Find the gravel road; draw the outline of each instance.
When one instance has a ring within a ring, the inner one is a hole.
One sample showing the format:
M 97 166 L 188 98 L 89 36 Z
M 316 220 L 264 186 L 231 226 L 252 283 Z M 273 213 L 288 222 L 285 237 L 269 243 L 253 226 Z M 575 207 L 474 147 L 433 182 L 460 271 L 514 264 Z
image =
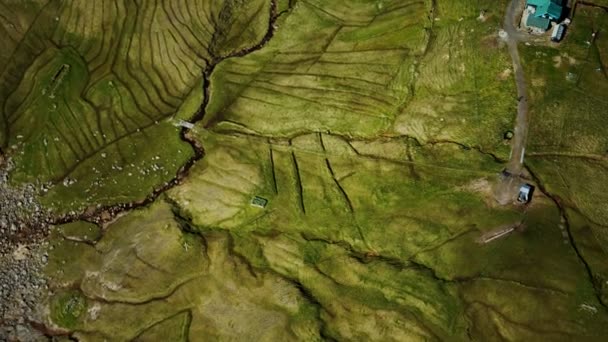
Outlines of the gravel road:
M 516 15 L 521 9 L 522 2 L 518 0 L 512 0 L 506 12 L 503 29 L 507 34 L 505 38 L 509 53 L 511 57 L 514 69 L 514 74 L 517 90 L 518 105 L 517 110 L 517 114 L 512 145 L 512 150 L 511 157 L 507 166 L 508 171 L 516 175 L 520 174 L 523 166 L 523 162 L 528 131 L 529 117 L 527 90 L 525 75 L 521 62 L 517 44 L 526 40 L 526 34 L 517 30 Z

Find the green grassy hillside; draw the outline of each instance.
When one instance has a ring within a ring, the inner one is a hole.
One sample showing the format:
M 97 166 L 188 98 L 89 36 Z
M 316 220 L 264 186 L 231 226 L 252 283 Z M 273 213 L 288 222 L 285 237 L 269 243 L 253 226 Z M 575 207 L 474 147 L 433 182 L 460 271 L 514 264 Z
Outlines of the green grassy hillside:
M 606 73 L 608 41 L 602 33 L 591 40 L 591 32 L 606 28 L 608 17 L 604 9 L 580 5 L 563 44 L 519 44 L 529 88 L 531 125 L 527 145 L 525 181 L 538 186 L 531 205 L 499 205 L 494 198 L 501 170 L 505 168 L 511 148 L 504 134 L 513 129 L 518 100 L 513 74 L 513 64 L 504 41 L 498 37 L 508 0 L 387 0 L 59 1 L 0 1 L 0 11 L 16 13 L 0 20 L 7 47 L 0 54 L 0 146 L 15 166 L 10 175 L 12 184 L 38 183 L 41 201 L 57 213 L 73 212 L 75 219 L 52 229 L 45 273 L 49 287 L 44 324 L 48 333 L 86 341 L 207 341 L 211 340 L 282 341 L 458 341 L 462 340 L 565 341 L 601 341 L 608 333 L 606 170 Z M 134 207 L 116 214 L 110 209 L 97 218 L 95 212 L 120 203 Z M 487 237 L 510 227 L 513 231 L 490 242 Z
M 197 5 L 185 2 L 51 1 L 35 7 L 35 3 L 20 5 L 9 1 L 4 6 L 24 11 L 24 19 L 17 17 L 4 22 L 6 30 L 31 18 L 28 28 L 22 35 L 3 65 L 0 81 L 0 102 L 3 118 L 0 122 L 0 146 L 12 156 L 16 167 L 12 174 L 15 182 L 34 182 L 49 183 L 50 189 L 44 197 L 45 202 L 60 211 L 101 204 L 106 205 L 140 200 L 174 177 L 177 171 L 193 154 L 192 148 L 179 137 L 178 119 L 188 120 L 196 114 L 202 98 L 202 73 L 213 66 L 216 60 L 257 44 L 266 32 L 270 8 L 269 1 L 215 1 Z
M 529 166 L 550 193 L 567 209 L 573 237 L 581 255 L 588 261 L 595 285 L 601 292 L 605 302 L 608 298 L 608 273 L 605 266 L 608 242 L 608 192 L 608 141 L 605 131 L 608 120 L 608 102 L 606 96 L 608 89 L 608 37 L 601 34 L 593 36 L 593 32 L 602 32 L 608 28 L 608 11 L 595 7 L 578 4 L 574 21 L 563 44 L 558 48 L 525 47 L 525 62 L 530 81 L 533 100 L 531 130 L 528 157 Z

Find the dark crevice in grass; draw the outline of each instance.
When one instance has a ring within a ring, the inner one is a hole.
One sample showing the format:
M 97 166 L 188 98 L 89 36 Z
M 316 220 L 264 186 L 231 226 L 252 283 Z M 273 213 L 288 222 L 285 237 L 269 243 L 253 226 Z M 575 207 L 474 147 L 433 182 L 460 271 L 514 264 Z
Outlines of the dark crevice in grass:
M 21 82 L 21 76 L 25 76 L 26 70 L 24 70 L 19 76 L 15 77 L 14 82 L 9 82 L 16 85 L 11 89 L 7 89 L 7 94 L 1 109 L 4 122 L 4 126 L 5 136 L 1 146 L 7 146 L 10 138 L 10 126 L 20 117 L 14 117 L 15 114 L 18 113 L 20 108 L 31 95 L 33 93 L 35 86 L 28 87 L 27 94 L 22 97 L 21 101 L 12 105 L 12 108 L 8 108 L 9 102 L 13 95 L 18 91 L 19 85 Z M 28 67 L 22 67 L 28 69 L 32 68 L 33 61 L 38 60 L 44 53 L 44 49 L 27 56 L 29 57 L 28 61 L 21 61 L 21 63 L 31 65 Z M 37 74 L 41 71 L 44 66 L 41 66 L 36 69 L 34 73 Z M 18 67 L 15 67 L 14 70 L 22 70 Z
M 363 78 L 359 78 L 350 76 L 336 76 L 331 74 L 327 74 L 308 72 L 289 72 L 277 70 L 261 70 L 260 73 L 272 75 L 291 76 L 307 76 L 321 78 L 329 78 L 334 79 L 338 81 L 347 81 L 351 83 L 356 82 L 360 82 L 365 83 L 368 85 L 380 87 L 386 87 L 386 83 L 374 82 L 376 80 L 367 80 Z M 249 76 L 250 74 L 236 72 L 231 70 L 226 70 L 225 72 L 237 75 L 244 76 Z M 386 94 L 384 95 L 391 96 Z
M 348 256 L 351 257 L 361 264 L 366 265 L 372 262 L 380 262 L 397 270 L 412 269 L 425 275 L 435 282 L 443 286 L 447 283 L 456 283 L 460 281 L 448 280 L 438 277 L 433 269 L 421 264 L 409 261 L 404 261 L 398 258 L 388 257 L 376 254 L 364 253 L 359 252 L 353 248 L 350 244 L 344 241 L 331 241 L 324 238 L 308 237 L 304 234 L 300 234 L 302 238 L 307 241 L 314 241 L 337 246 L 346 251 Z M 401 304 L 391 303 L 391 300 L 382 297 L 386 300 L 387 305 L 391 306 L 395 305 L 392 309 L 398 312 L 409 316 L 418 323 L 430 334 L 438 340 L 442 340 L 436 334 L 435 329 L 428 324 L 429 322 L 420 316 L 420 312 L 416 309 L 409 308 L 407 305 L 403 308 Z M 342 284 L 331 275 L 319 268 L 318 265 L 323 260 L 319 260 L 314 265 L 310 265 L 315 271 L 326 278 L 339 288 L 349 288 L 350 286 L 346 284 Z M 413 293 L 409 294 L 413 296 L 417 296 Z
M 30 319 L 26 319 L 27 324 L 29 324 L 32 328 L 40 333 L 49 341 L 56 341 L 59 336 L 66 339 L 69 341 L 80 341 L 73 335 L 78 331 L 70 331 L 66 329 L 56 327 L 52 327 L 42 322 L 37 321 Z M 111 338 L 110 335 L 106 337 Z
M 95 240 L 90 240 L 78 238 L 67 236 L 63 233 L 61 233 L 61 238 L 62 238 L 67 241 L 84 244 L 90 246 L 94 248 L 96 244 L 101 238 L 101 236 L 99 239 Z
M 179 227 L 182 232 L 199 236 L 203 247 L 204 257 L 205 255 L 206 260 L 210 260 L 210 256 L 208 253 L 209 248 L 208 241 L 202 233 L 200 228 L 195 226 L 192 220 L 192 218 L 184 216 L 184 215 L 179 204 L 169 197 L 165 196 L 164 201 L 170 205 L 173 216 Z
M 326 166 L 337 188 L 342 195 L 344 199 L 350 213 L 354 213 L 354 208 L 352 202 L 347 193 L 336 177 L 330 162 L 328 158 L 325 158 L 325 160 Z
M 343 240 L 335 241 L 322 237 L 309 235 L 301 232 L 300 237 L 308 242 L 321 242 L 330 245 L 334 245 L 339 247 L 346 251 L 348 254 L 362 264 L 367 264 L 373 261 L 380 261 L 397 269 L 416 268 L 421 268 L 423 267 L 428 270 L 432 270 L 433 275 L 435 273 L 433 270 L 423 265 L 417 265 L 416 263 L 410 260 L 403 260 L 398 258 L 381 255 L 374 252 L 363 252 L 356 249 L 349 243 Z M 448 280 L 437 277 L 436 279 L 442 282 L 447 282 Z
M 463 277 L 456 277 L 449 279 L 438 275 L 435 269 L 415 260 L 414 255 L 406 260 L 398 258 L 374 253 L 366 253 L 359 251 L 345 241 L 333 241 L 322 237 L 310 236 L 304 233 L 299 235 L 305 240 L 310 241 L 321 242 L 326 244 L 338 246 L 346 251 L 352 257 L 363 264 L 368 264 L 375 261 L 381 262 L 398 270 L 405 269 L 415 269 L 425 274 L 438 283 L 444 284 L 448 283 L 453 284 L 462 284 L 477 280 L 481 280 L 503 282 L 508 282 L 522 287 L 529 288 L 540 291 L 545 291 L 555 293 L 562 295 L 570 295 L 562 290 L 545 287 L 538 287 L 529 285 L 516 280 L 497 278 L 479 274 Z
M 135 306 L 143 306 L 155 302 L 164 301 L 175 294 L 179 290 L 184 286 L 192 282 L 197 280 L 203 276 L 200 274 L 195 275 L 181 280 L 181 282 L 176 284 L 171 284 L 169 288 L 165 292 L 154 295 L 147 299 L 138 301 L 138 300 L 130 301 L 132 300 L 116 299 L 108 299 L 98 296 L 85 294 L 80 287 L 81 285 L 77 285 L 83 296 L 89 300 L 98 302 L 102 304 L 106 304 L 110 305 L 115 304 L 121 304 Z
M 568 340 L 573 339 L 576 337 L 569 333 L 561 331 L 538 329 L 540 328 L 524 323 L 515 321 L 510 318 L 493 305 L 479 301 L 471 301 L 466 303 L 470 309 L 475 305 L 480 306 L 488 311 L 488 312 L 493 313 L 499 317 L 503 321 L 512 325 L 521 327 L 526 330 L 530 331 L 539 335 L 539 336 L 543 336 L 547 337 L 551 334 L 566 335 Z M 500 332 L 497 330 L 498 334 Z
M 351 200 L 348 195 L 346 191 L 337 178 L 334 171 L 328 158 L 326 156 L 325 160 L 326 166 L 338 190 L 341 194 L 344 199 L 348 209 L 351 214 L 354 213 L 354 207 Z M 318 134 L 319 142 L 321 148 L 324 153 L 326 152 L 326 148 L 323 139 L 323 135 L 320 131 Z M 363 241 L 365 240 L 359 226 L 357 226 L 360 234 Z
M 337 341 L 334 337 L 330 336 L 327 327 L 327 323 L 320 316 L 321 310 L 331 317 L 335 317 L 336 316 L 334 312 L 332 312 L 330 308 L 326 308 L 315 296 L 312 291 L 305 287 L 300 281 L 300 280 L 294 277 L 289 277 L 282 274 L 272 269 L 268 270 L 282 279 L 286 281 L 297 289 L 302 296 L 308 303 L 316 308 L 318 312 L 315 318 L 319 325 L 319 334 L 323 341 Z
M 184 77 L 182 70 L 176 63 L 175 60 L 168 55 L 168 59 L 170 64 L 174 67 L 179 77 L 179 81 L 183 84 L 187 84 L 188 77 Z M 156 44 L 159 50 L 163 47 L 163 44 L 161 44 L 160 38 L 160 34 L 159 32 L 155 32 Z M 162 64 L 164 59 L 162 55 L 158 57 L 161 61 L 161 65 Z M 165 45 L 164 46 L 168 46 L 166 43 L 166 39 L 165 41 Z M 184 68 L 189 71 L 190 68 Z M 192 72 L 189 76 L 193 76 Z M 178 87 L 178 86 L 174 84 L 174 87 Z M 183 60 L 182 62 L 183 66 L 187 64 L 183 64 Z M 163 34 L 163 38 L 164 40 L 164 36 Z
M 444 246 L 449 243 L 454 241 L 464 236 L 475 232 L 479 232 L 479 230 L 475 228 L 471 228 L 457 233 L 454 235 L 446 239 L 440 243 L 436 245 L 431 246 L 427 248 L 419 250 L 411 257 L 412 259 L 419 255 L 419 254 L 431 252 L 436 250 Z
M 304 190 L 301 177 L 300 170 L 295 153 L 295 152 L 291 151 L 293 152 L 291 153 L 296 181 L 296 190 L 299 195 L 299 205 L 301 209 L 303 214 L 306 214 L 306 211 L 304 199 Z
M 290 12 L 293 8 L 295 4 L 295 1 L 293 0 L 289 0 L 287 8 L 280 12 L 276 13 L 275 18 L 276 20 L 285 14 Z
M 149 330 L 161 324 L 177 317 L 183 314 L 186 314 L 186 323 L 184 327 L 184 331 L 182 331 L 186 337 L 186 341 L 189 341 L 188 336 L 189 328 L 191 324 L 192 320 L 192 309 L 185 309 L 177 312 L 169 316 L 152 323 L 145 327 L 141 329 L 131 341 L 138 341 L 141 336 Z
M 605 312 L 608 312 L 608 305 L 602 298 L 602 294 L 600 280 L 596 278 L 592 269 L 588 262 L 583 256 L 578 246 L 577 245 L 571 230 L 571 224 L 566 210 L 566 206 L 560 196 L 550 193 L 546 188 L 542 180 L 528 165 L 524 164 L 525 169 L 530 175 L 542 193 L 554 202 L 554 203 L 558 208 L 564 223 L 568 237 L 568 240 L 578 259 L 583 266 L 587 274 L 589 281 L 593 287 L 595 296 L 598 302 L 602 307 Z
M 360 152 L 353 146 L 352 142 L 388 142 L 394 140 L 411 139 L 416 146 L 423 147 L 449 143 L 454 144 L 465 150 L 473 150 L 485 155 L 492 157 L 493 161 L 498 164 L 503 164 L 504 160 L 492 153 L 484 150 L 479 147 L 472 147 L 468 145 L 454 141 L 430 141 L 423 143 L 419 142 L 417 138 L 406 135 L 401 135 L 378 137 L 354 137 L 350 135 L 343 134 L 326 131 L 325 134 L 338 138 L 344 142 L 356 156 L 363 158 L 406 166 L 418 164 L 427 167 L 432 167 L 446 170 L 467 172 L 485 174 L 494 174 L 495 172 L 486 170 L 454 167 L 423 163 L 402 159 L 392 158 L 377 154 Z M 256 138 L 260 139 L 278 141 L 290 141 L 296 138 L 310 134 L 318 134 L 318 131 L 310 130 L 301 131 L 288 136 L 276 137 L 257 133 L 245 132 L 232 129 L 215 129 L 216 133 L 221 134 Z
M 274 158 L 274 152 L 272 148 L 272 146 L 269 141 L 268 146 L 269 144 L 269 157 L 271 169 L 273 185 L 273 187 L 275 194 L 278 194 L 278 185 L 276 177 L 276 170 Z
M 172 108 L 172 105 L 168 103 L 161 97 L 159 92 L 155 85 L 150 82 L 144 83 L 141 79 L 137 77 L 137 72 L 131 69 L 135 67 L 143 72 L 141 57 L 141 52 L 134 48 L 133 43 L 133 39 L 138 29 L 138 23 L 141 21 L 140 16 L 140 9 L 138 4 L 134 1 L 135 11 L 135 15 L 133 20 L 129 24 L 130 28 L 127 29 L 128 35 L 126 36 L 125 49 L 124 70 L 130 79 L 135 82 L 128 82 L 126 77 L 123 82 L 133 87 L 134 86 L 138 86 L 141 90 L 147 103 L 154 108 L 155 112 L 160 113 L 165 113 L 152 98 L 160 99 L 163 104 L 169 108 Z M 130 55 L 135 51 L 137 54 L 137 58 L 133 60 L 130 60 Z M 137 104 L 139 97 L 133 96 L 133 101 Z M 155 94 L 149 94 L 151 89 Z M 145 87 L 147 83 L 151 87 Z M 142 106 L 147 104 L 141 103 Z M 119 76 L 117 73 L 117 79 Z
M 321 148 L 324 153 L 326 152 L 326 149 L 323 138 L 323 133 L 319 132 L 318 133 L 319 144 Z
M 421 178 L 419 174 L 417 172 L 415 168 L 413 155 L 411 150 L 412 148 L 410 139 L 406 139 L 406 152 L 407 160 L 412 163 L 407 167 L 409 167 L 410 175 L 414 180 L 420 180 Z
M 137 249 L 136 248 L 134 254 L 137 260 L 141 262 L 145 265 L 153 270 L 157 271 L 161 273 L 167 273 L 167 271 L 160 268 L 141 257 L 137 251 Z
M 142 41 L 140 39 L 140 50 L 139 59 L 141 64 L 143 59 L 142 55 L 148 54 L 151 69 L 156 75 L 160 81 L 160 87 L 157 88 L 161 97 L 165 94 L 168 98 L 167 101 L 175 100 L 175 103 L 171 103 L 172 106 L 178 107 L 183 102 L 185 94 L 179 93 L 178 89 L 176 94 L 171 90 L 177 90 L 169 85 L 172 80 L 163 80 L 163 74 L 162 70 L 159 70 L 156 60 L 159 56 L 155 53 L 153 43 L 154 41 L 151 27 L 147 26 L 147 42 L 146 46 L 149 51 L 144 52 L 144 48 L 141 45 Z M 158 3 L 155 3 L 153 9 L 152 18 L 155 18 L 158 7 Z M 150 82 L 154 85 L 154 79 L 150 77 Z M 143 30 L 144 21 L 142 19 L 142 30 Z M 159 45 L 158 50 L 163 48 Z M 140 35 L 145 34 L 141 31 Z
M 521 287 L 535 291 L 539 291 L 546 292 L 556 295 L 565 296 L 571 296 L 572 294 L 566 292 L 560 289 L 548 287 L 544 286 L 544 287 L 533 286 L 516 280 L 510 279 L 505 279 L 480 275 L 470 280 L 490 281 L 495 282 L 500 282 L 509 283 Z
M 456 145 L 465 150 L 469 150 L 471 149 L 476 151 L 480 153 L 491 157 L 495 163 L 505 163 L 508 161 L 499 157 L 495 154 L 491 152 L 485 150 L 480 146 L 474 146 L 461 143 L 457 141 L 444 139 L 439 140 L 430 140 L 425 143 L 420 145 L 421 146 L 429 145 L 432 146 L 442 144 L 452 144 Z M 419 145 L 421 143 L 416 140 Z M 414 139 L 416 138 L 411 138 Z
M 571 294 L 559 289 L 545 286 L 542 287 L 530 285 L 517 280 L 500 278 L 485 275 L 481 273 L 463 277 L 456 277 L 449 279 L 439 276 L 434 269 L 422 263 L 413 260 L 414 258 L 407 259 L 412 264 L 407 266 L 407 267 L 411 268 L 413 264 L 415 268 L 425 272 L 431 276 L 436 281 L 442 283 L 464 284 L 476 281 L 486 281 L 508 283 L 516 286 L 525 288 L 529 290 L 545 292 L 555 295 L 566 296 L 571 296 Z M 384 256 L 379 259 L 384 261 Z
M 303 130 L 284 137 L 279 137 L 256 133 L 243 132 L 229 129 L 217 129 L 217 133 L 246 136 L 255 138 L 272 139 L 276 141 L 287 141 L 310 134 L 325 134 L 339 138 L 349 145 L 353 152 L 357 155 L 382 158 L 381 156 L 368 155 L 359 152 L 352 146 L 351 142 L 389 142 L 395 140 L 400 140 L 404 139 L 411 140 L 414 145 L 418 147 L 434 146 L 444 144 L 452 144 L 457 146 L 464 150 L 473 150 L 481 154 L 486 155 L 492 158 L 494 162 L 501 164 L 507 162 L 492 152 L 486 151 L 482 147 L 470 145 L 453 140 L 444 139 L 434 140 L 429 140 L 423 143 L 417 138 L 413 136 L 403 134 L 377 137 L 360 137 L 332 132 L 321 132 L 314 130 Z M 237 125 L 243 125 L 239 123 Z

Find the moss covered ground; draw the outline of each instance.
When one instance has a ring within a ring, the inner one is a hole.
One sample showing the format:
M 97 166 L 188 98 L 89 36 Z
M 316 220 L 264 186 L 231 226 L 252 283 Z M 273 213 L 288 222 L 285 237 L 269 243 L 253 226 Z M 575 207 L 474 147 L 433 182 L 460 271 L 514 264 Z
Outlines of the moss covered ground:
M 512 127 L 518 106 L 511 62 L 503 41 L 497 37 L 509 1 L 469 0 L 403 1 L 389 0 L 163 1 L 98 1 L 0 2 L 17 13 L 19 26 L 0 25 L 11 37 L 0 57 L 6 62 L 0 78 L 0 145 L 13 162 L 12 181 L 45 183 L 41 201 L 59 213 L 125 204 L 135 207 L 99 224 L 78 220 L 56 226 L 51 233 L 48 264 L 45 270 L 50 290 L 47 302 L 49 330 L 84 341 L 271 341 L 284 340 L 317 341 L 602 340 L 608 333 L 608 269 L 606 265 L 606 176 L 605 105 L 608 40 L 601 34 L 588 44 L 591 30 L 602 30 L 608 23 L 604 10 L 580 5 L 564 44 L 520 47 L 530 90 L 531 122 L 526 165 L 538 189 L 530 206 L 497 205 L 493 191 L 511 149 L 504 136 Z M 484 244 L 484 237 L 506 227 L 518 227 L 505 237 Z M 176 127 L 180 119 L 195 125 L 191 130 Z M 148 196 L 168 182 L 172 186 Z

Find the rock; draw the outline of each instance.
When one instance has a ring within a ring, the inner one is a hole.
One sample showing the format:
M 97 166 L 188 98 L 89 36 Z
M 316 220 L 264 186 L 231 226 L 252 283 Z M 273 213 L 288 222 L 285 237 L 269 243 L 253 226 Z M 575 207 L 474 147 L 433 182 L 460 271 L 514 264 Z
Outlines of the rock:
M 107 210 L 104 210 L 101 214 L 100 216 L 101 220 L 105 222 L 106 221 L 110 220 L 112 216 L 111 215 Z
M 33 341 L 44 340 L 42 335 L 33 329 L 25 322 L 32 321 L 41 321 L 38 305 L 47 292 L 43 288 L 42 268 L 49 255 L 44 252 L 45 245 L 41 243 L 48 234 L 49 230 L 47 212 L 37 202 L 37 187 L 30 185 L 14 187 L 9 184 L 8 177 L 11 166 L 10 160 L 5 160 L 0 165 L 0 334 L 0 340 L 17 341 Z

